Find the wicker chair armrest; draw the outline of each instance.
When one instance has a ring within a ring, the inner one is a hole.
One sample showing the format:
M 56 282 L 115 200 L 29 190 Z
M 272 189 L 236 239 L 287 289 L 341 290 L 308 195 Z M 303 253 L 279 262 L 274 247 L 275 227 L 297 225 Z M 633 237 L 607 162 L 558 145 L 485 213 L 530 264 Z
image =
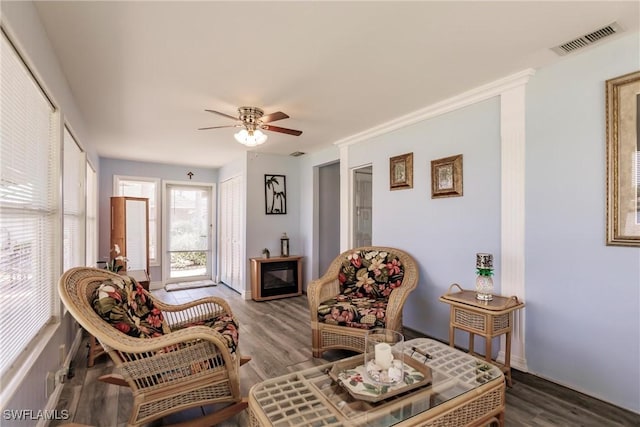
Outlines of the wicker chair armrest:
M 240 357 L 239 352 L 234 359 L 231 354 L 222 335 L 208 327 L 202 326 L 196 326 L 180 330 L 156 338 L 140 338 L 128 337 L 116 347 L 105 346 L 108 351 L 117 352 L 119 361 L 116 365 L 125 380 L 134 389 L 143 390 L 169 386 L 174 383 L 183 383 L 194 375 L 203 376 L 208 372 L 231 371 L 237 376 Z
M 176 305 L 165 303 L 157 299 L 152 297 L 153 301 L 157 308 L 161 310 L 166 321 L 171 329 L 199 321 L 203 321 L 224 315 L 233 315 L 229 304 L 223 299 L 216 297 L 208 297 L 182 304 Z

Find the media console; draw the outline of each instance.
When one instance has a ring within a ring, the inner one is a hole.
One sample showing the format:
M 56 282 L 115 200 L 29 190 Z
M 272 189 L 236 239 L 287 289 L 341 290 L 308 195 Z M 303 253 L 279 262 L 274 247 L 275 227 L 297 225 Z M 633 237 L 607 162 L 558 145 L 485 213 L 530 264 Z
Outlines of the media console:
M 302 256 L 290 256 L 286 257 L 256 258 L 251 258 L 251 295 L 253 300 L 261 301 L 294 296 L 298 296 L 302 294 Z

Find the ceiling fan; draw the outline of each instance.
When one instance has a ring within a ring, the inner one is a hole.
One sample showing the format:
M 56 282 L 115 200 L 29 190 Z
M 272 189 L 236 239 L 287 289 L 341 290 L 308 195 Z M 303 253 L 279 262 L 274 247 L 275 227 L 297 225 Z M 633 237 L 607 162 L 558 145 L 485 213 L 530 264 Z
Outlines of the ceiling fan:
M 209 109 L 205 109 L 205 111 L 226 117 L 236 121 L 236 124 L 231 125 L 207 127 L 200 128 L 197 130 L 203 130 L 234 127 L 242 128 L 238 133 L 234 134 L 235 139 L 239 142 L 250 147 L 262 144 L 266 141 L 267 137 L 261 130 L 277 132 L 298 136 L 302 134 L 302 131 L 275 126 L 268 124 L 275 121 L 289 118 L 288 115 L 282 112 L 276 112 L 265 115 L 262 109 L 255 107 L 238 107 L 238 118 L 228 114 Z

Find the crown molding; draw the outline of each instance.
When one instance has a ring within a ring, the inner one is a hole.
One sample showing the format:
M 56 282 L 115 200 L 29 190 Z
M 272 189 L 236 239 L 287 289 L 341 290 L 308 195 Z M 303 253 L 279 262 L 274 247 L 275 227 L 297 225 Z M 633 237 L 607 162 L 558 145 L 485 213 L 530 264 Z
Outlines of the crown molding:
M 525 85 L 528 81 L 535 73 L 534 69 L 530 68 L 478 87 L 426 107 L 364 131 L 336 141 L 334 144 L 338 146 L 346 146 L 358 143 L 401 128 L 483 101 L 492 97 L 497 96 L 506 91 L 519 86 Z

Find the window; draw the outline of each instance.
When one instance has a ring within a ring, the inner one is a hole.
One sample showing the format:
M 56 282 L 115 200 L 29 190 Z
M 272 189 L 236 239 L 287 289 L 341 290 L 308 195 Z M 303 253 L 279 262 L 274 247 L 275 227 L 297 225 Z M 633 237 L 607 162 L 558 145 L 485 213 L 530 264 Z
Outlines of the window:
M 87 160 L 86 167 L 86 266 L 97 266 L 98 256 L 97 246 L 98 242 L 97 217 L 97 176 L 96 172 Z
M 160 184 L 160 179 L 122 176 L 114 175 L 114 189 L 113 194 L 119 196 L 140 197 L 149 199 L 149 261 L 150 265 L 159 265 L 159 231 L 158 208 Z
M 38 334 L 54 318 L 57 298 L 55 288 L 60 272 L 60 241 L 55 237 L 59 235 L 59 152 L 57 132 L 58 115 L 3 32 L 0 49 L 2 56 L 0 72 L 0 182 L 0 340 L 2 347 L 0 354 L 0 375 L 4 378 L 11 366 Z
M 65 127 L 64 131 L 63 150 L 63 205 L 64 209 L 63 230 L 63 270 L 65 271 L 70 268 L 85 265 L 86 260 L 85 251 L 85 193 L 84 189 L 86 176 L 85 169 L 86 160 L 84 154 L 67 128 Z

